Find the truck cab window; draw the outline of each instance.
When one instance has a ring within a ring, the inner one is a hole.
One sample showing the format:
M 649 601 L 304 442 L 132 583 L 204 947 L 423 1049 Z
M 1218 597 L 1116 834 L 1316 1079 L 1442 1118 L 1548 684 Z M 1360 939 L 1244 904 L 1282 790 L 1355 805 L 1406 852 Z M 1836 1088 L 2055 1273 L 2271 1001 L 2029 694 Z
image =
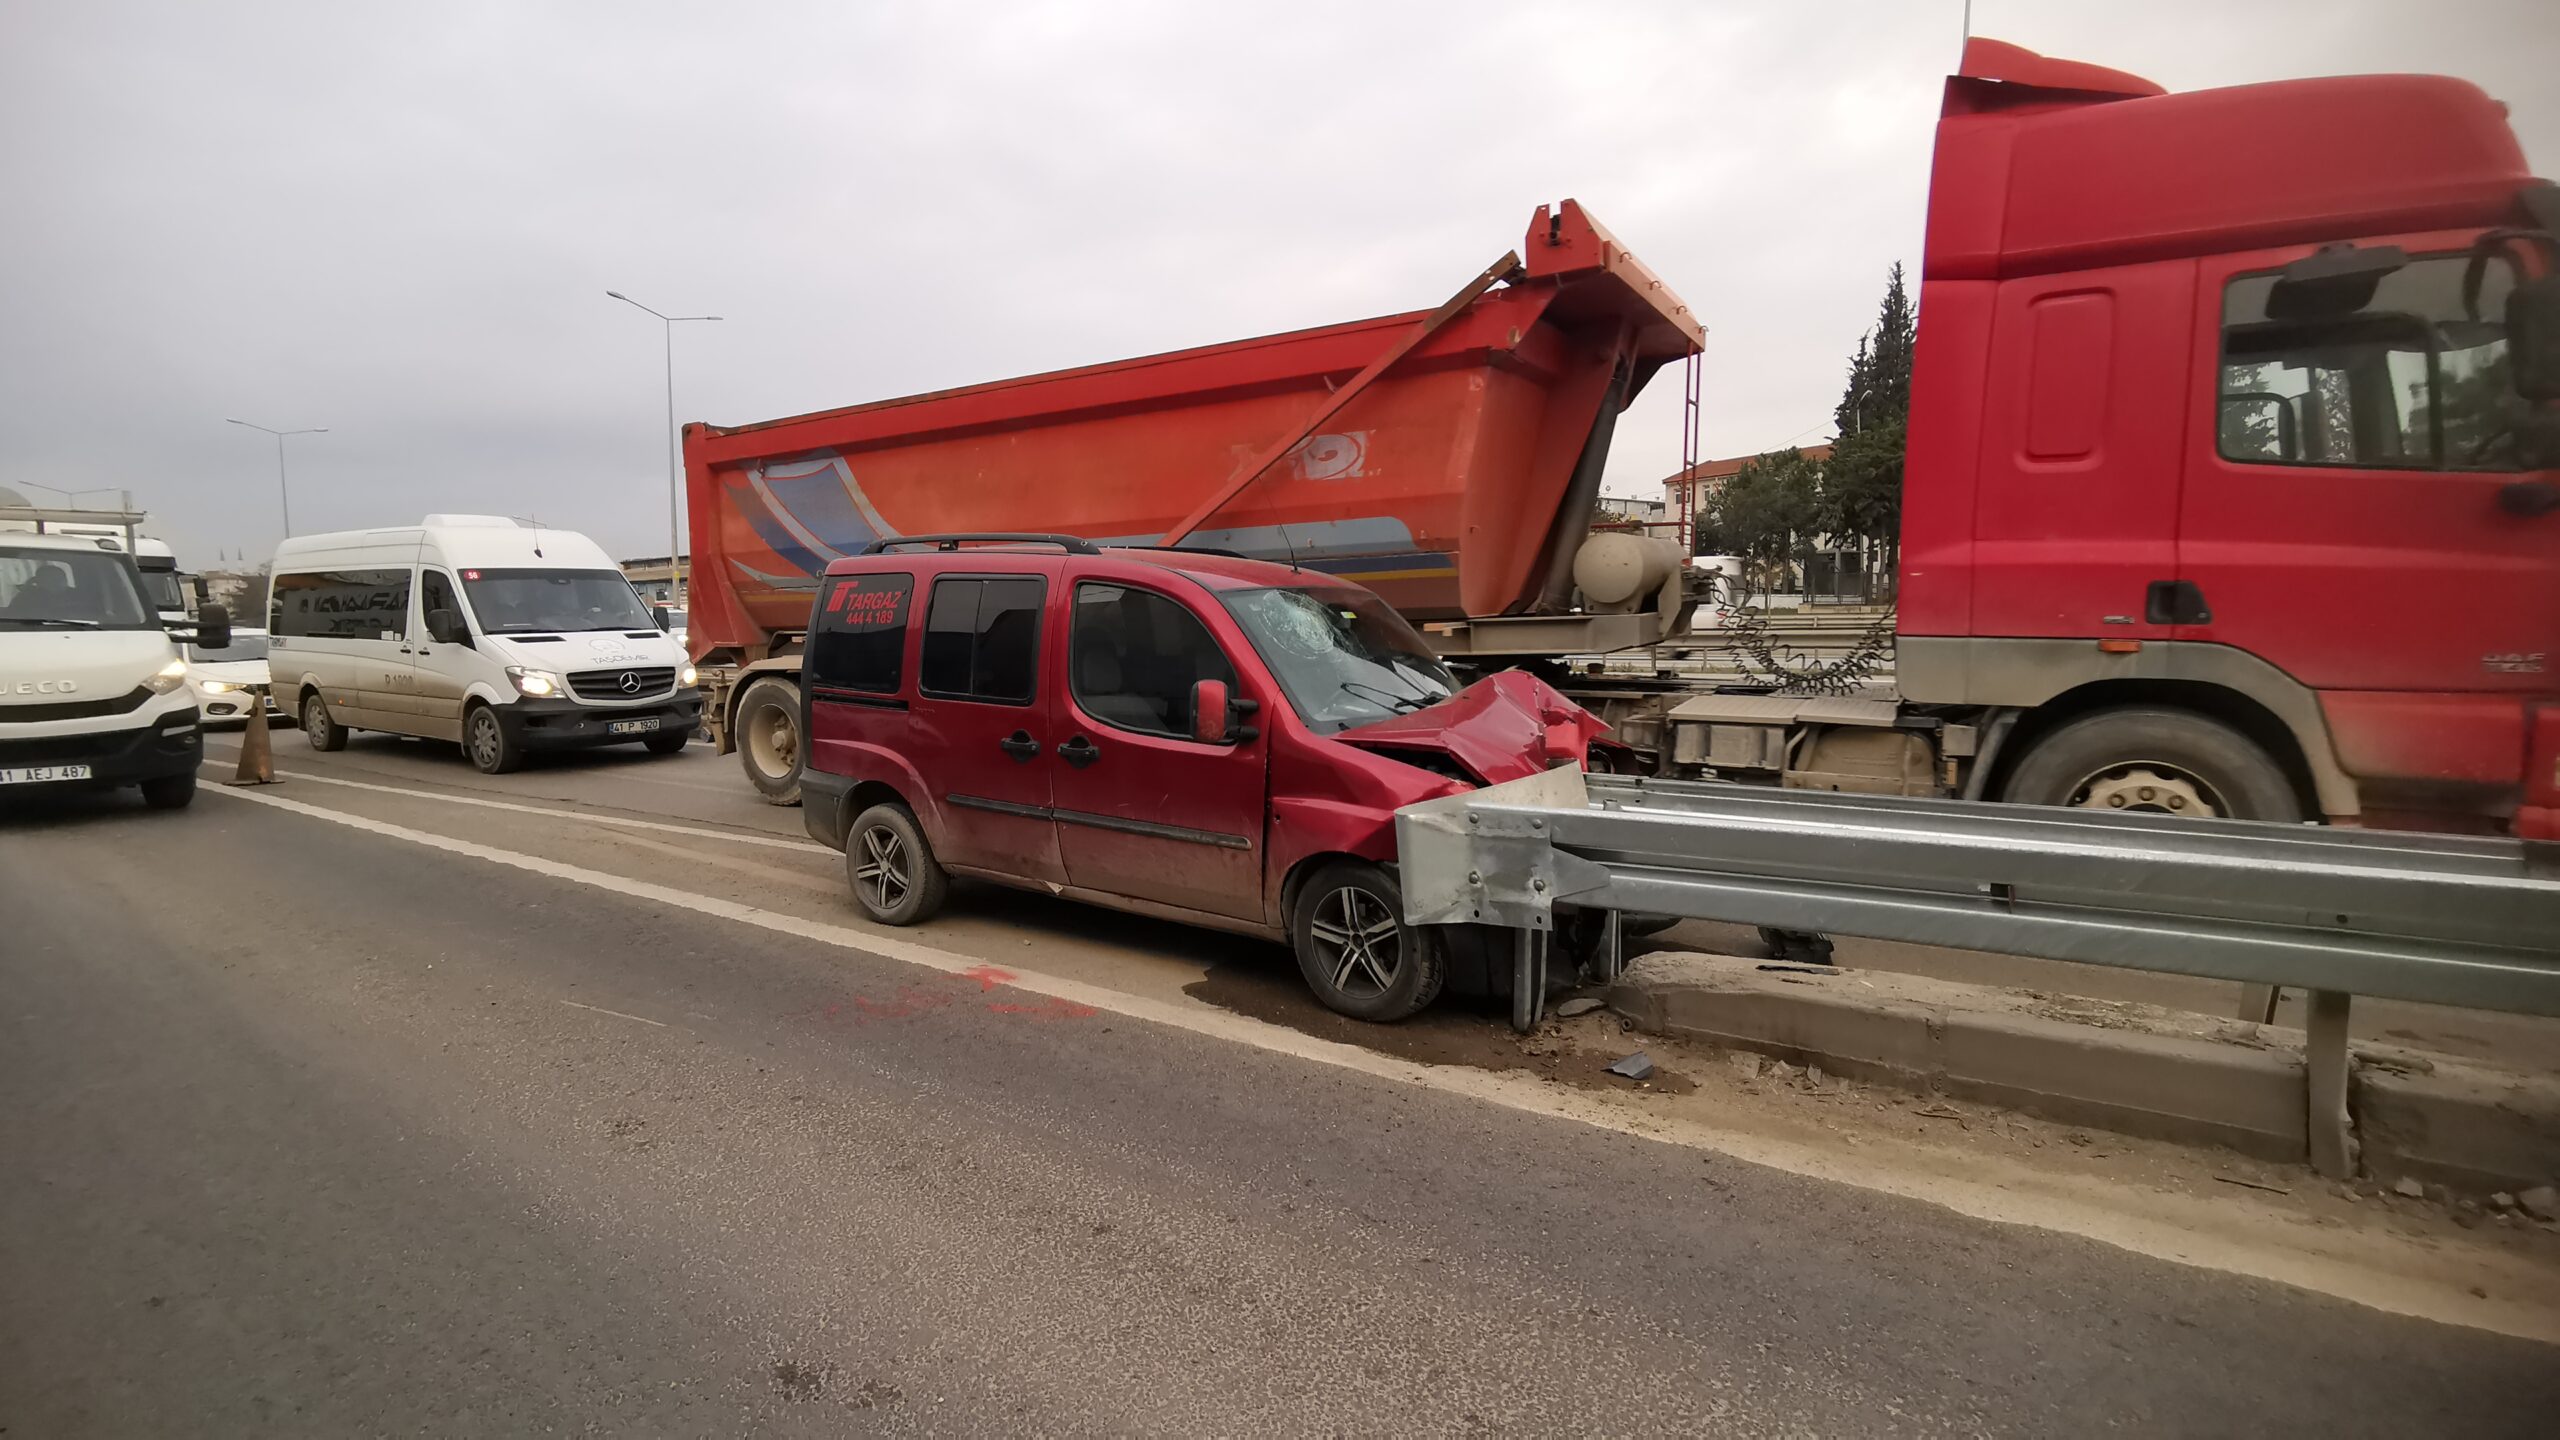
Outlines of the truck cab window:
M 1192 686 L 1199 680 L 1218 680 L 1233 690 L 1237 681 L 1232 667 L 1203 623 L 1179 602 L 1153 592 L 1114 584 L 1087 583 L 1077 586 L 1070 635 L 1072 692 L 1078 705 L 1101 723 L 1142 733 L 1189 739 L 1192 733 Z
M 2225 288 L 2216 447 L 2225 458 L 2250 462 L 2402 469 L 2514 469 L 2511 432 L 2525 409 L 2511 381 L 2503 316 L 2514 273 L 2506 260 L 2461 253 L 2422 256 L 2370 283 L 2370 293 L 2335 294 L 2309 302 L 2279 293 L 2281 278 L 2273 273 L 2237 277 Z

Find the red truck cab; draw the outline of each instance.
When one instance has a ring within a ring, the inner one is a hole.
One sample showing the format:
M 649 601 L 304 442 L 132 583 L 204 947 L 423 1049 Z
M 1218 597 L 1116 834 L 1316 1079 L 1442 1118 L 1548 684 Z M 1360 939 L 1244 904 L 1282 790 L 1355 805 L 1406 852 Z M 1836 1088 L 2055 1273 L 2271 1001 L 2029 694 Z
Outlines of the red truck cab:
M 2465 81 L 2417 75 L 2306 79 L 2176 95 L 2124 74 L 1976 40 L 1948 91 L 1930 198 L 1901 553 L 1898 688 L 1918 703 L 1987 708 L 2014 716 L 1992 793 L 2028 803 L 2118 804 L 2169 795 L 2200 813 L 2553 834 L 2560 759 L 2560 531 L 2549 346 L 2550 289 L 2560 200 L 2530 173 L 2498 103 Z
M 827 566 L 811 619 L 802 681 L 803 807 L 809 833 L 845 853 L 854 899 L 876 921 L 905 926 L 931 917 L 955 874 L 1290 943 L 1319 1000 L 1361 1019 L 1398 1019 L 1428 1004 L 1445 984 L 1498 990 L 1498 980 L 1430 930 L 1406 926 L 1394 872 L 1394 811 L 1409 803 L 1582 761 L 1600 723 L 1526 673 L 1500 674 L 1461 691 L 1425 641 L 1375 593 L 1323 573 L 1200 551 L 1102 547 L 1066 536 L 929 536 L 887 540 Z

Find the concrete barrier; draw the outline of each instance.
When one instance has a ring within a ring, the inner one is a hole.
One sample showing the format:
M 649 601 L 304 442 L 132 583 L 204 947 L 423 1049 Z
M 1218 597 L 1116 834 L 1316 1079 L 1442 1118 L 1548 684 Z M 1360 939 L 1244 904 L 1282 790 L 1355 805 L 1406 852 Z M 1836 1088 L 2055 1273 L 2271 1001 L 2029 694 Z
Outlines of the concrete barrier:
M 2560 1182 L 2560 1079 L 2496 1071 L 2405 1051 L 2377 1048 L 2360 1051 L 2349 1098 L 2368 1172 L 2385 1180 L 2409 1176 L 2469 1193 L 2518 1192 Z
M 1636 959 L 1609 991 L 1610 1007 L 1647 1031 L 1760 1053 L 1857 1079 L 1991 1103 L 2056 1120 L 2178 1142 L 2216 1145 L 2275 1161 L 2308 1159 L 2306 1077 L 2299 1033 L 2146 1006 L 1868 971 L 1826 971 L 1743 957 L 1657 954 Z M 2560 1176 L 2560 1081 L 2501 1075 L 2407 1053 L 2360 1047 L 2353 1091 L 2368 1168 L 2386 1178 L 2407 1174 L 2478 1192 L 2529 1188 Z

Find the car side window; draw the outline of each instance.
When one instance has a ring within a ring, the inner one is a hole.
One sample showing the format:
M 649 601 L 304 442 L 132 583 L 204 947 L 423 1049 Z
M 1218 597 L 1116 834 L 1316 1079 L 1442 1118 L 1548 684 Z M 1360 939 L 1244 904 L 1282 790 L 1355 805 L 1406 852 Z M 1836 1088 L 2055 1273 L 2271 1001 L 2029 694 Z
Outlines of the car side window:
M 451 580 L 441 571 L 427 570 L 422 572 L 420 583 L 421 602 L 419 607 L 422 624 L 438 610 L 449 610 L 460 616 L 463 612 Z
M 1164 595 L 1118 584 L 1087 582 L 1076 586 L 1070 631 L 1070 682 L 1076 703 L 1097 721 L 1120 729 L 1185 739 L 1192 735 L 1192 691 L 1198 680 L 1219 680 L 1234 690 L 1236 673 L 1206 626 L 1186 607 Z
M 404 633 L 410 600 L 411 573 L 408 569 L 316 572 L 280 572 L 274 578 L 269 627 L 272 634 L 294 637 L 322 637 L 348 639 L 394 639 Z
M 928 609 L 919 676 L 920 690 L 936 697 L 1018 705 L 1030 703 L 1035 696 L 1040 614 L 1046 596 L 1044 577 L 948 577 L 935 581 Z
M 913 577 L 906 573 L 875 573 L 834 579 L 823 593 L 809 640 L 808 671 L 812 687 L 844 689 L 882 695 L 898 693 L 903 682 L 903 661 Z

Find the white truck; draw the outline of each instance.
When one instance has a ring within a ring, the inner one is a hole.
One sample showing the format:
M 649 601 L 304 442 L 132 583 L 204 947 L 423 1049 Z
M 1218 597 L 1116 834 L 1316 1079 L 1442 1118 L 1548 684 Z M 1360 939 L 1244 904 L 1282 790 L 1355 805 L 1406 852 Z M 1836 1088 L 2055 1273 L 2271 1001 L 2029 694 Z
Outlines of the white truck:
M 139 513 L 0 507 L 0 808 L 18 797 L 47 790 L 137 787 L 153 809 L 181 809 L 192 801 L 203 752 L 197 707 L 181 646 L 189 643 L 219 648 L 229 643 L 229 615 L 219 604 L 201 606 L 192 624 L 169 625 L 147 595 L 134 556 Z M 121 534 L 94 533 L 102 520 Z

